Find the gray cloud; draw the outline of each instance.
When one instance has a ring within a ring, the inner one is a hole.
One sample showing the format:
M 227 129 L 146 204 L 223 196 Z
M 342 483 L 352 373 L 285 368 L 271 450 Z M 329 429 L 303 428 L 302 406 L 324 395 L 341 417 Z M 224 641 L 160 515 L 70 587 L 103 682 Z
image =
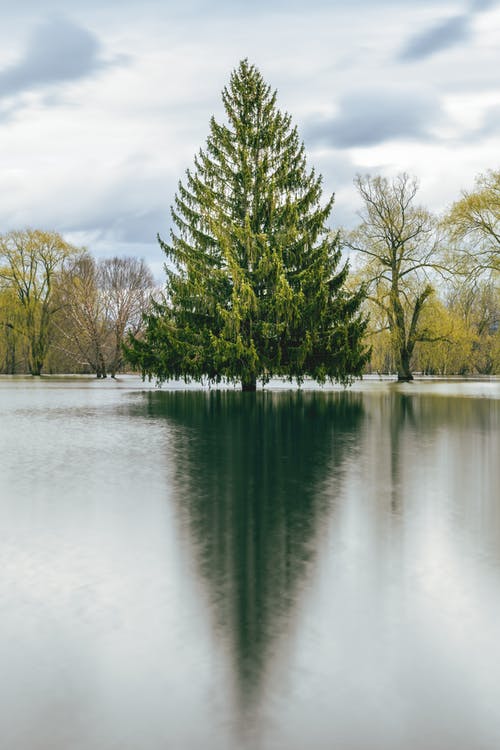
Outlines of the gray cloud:
M 496 0 L 471 0 L 470 7 L 473 12 L 478 12 L 486 10 L 495 6 L 496 4 Z
M 170 215 L 169 206 L 167 205 L 163 208 L 159 208 L 142 212 L 122 214 L 110 216 L 108 226 L 104 228 L 101 227 L 101 231 L 104 229 L 104 235 L 110 239 L 115 239 L 120 242 L 133 243 L 156 243 L 157 234 L 160 233 L 163 239 L 168 240 L 170 224 Z
M 340 149 L 363 146 L 371 146 L 390 140 L 415 137 L 424 138 L 429 137 L 429 126 L 437 120 L 440 114 L 439 101 L 432 95 L 420 92 L 386 90 L 382 91 L 362 90 L 343 98 L 340 102 L 340 111 L 337 116 L 319 121 L 306 128 L 306 142 L 310 145 L 321 144 Z
M 48 85 L 84 78 L 109 64 L 101 58 L 101 46 L 98 39 L 93 33 L 63 17 L 58 16 L 41 23 L 34 31 L 23 56 L 18 62 L 0 72 L 0 98 L 42 88 Z
M 158 232 L 163 240 L 169 241 L 170 215 L 168 204 L 163 208 L 158 207 L 147 211 L 130 209 L 127 213 L 112 198 L 106 203 L 104 208 L 96 209 L 95 214 L 84 219 L 74 216 L 64 221 L 60 218 L 55 224 L 67 239 L 78 246 L 86 246 L 96 257 L 108 257 L 128 255 L 144 258 L 153 272 L 157 284 L 161 285 L 164 280 L 163 265 L 166 259 L 157 241 Z M 132 183 L 129 187 L 131 193 L 134 189 Z
M 100 204 L 87 206 L 84 215 L 80 215 L 77 209 L 67 210 L 67 216 L 58 216 L 57 224 L 63 232 L 71 234 L 87 233 L 93 236 L 97 241 L 120 244 L 156 244 L 157 234 L 161 235 L 163 239 L 168 239 L 171 226 L 169 202 L 164 205 L 146 209 L 134 205 L 134 201 L 130 202 L 128 209 L 124 210 L 124 201 L 119 199 L 118 195 L 111 191 Z M 130 195 L 134 195 L 135 184 L 130 180 L 120 187 L 128 191 Z
M 410 62 L 424 59 L 467 40 L 472 34 L 472 24 L 476 15 L 496 5 L 495 0 L 472 0 L 467 12 L 450 17 L 418 33 L 409 39 L 399 54 L 398 59 L 404 62 Z
M 476 143 L 479 139 L 484 140 L 485 138 L 494 137 L 500 135 L 500 106 L 496 105 L 487 109 L 484 114 L 482 122 L 480 126 L 469 131 L 466 137 L 467 142 Z
M 470 15 L 463 15 L 455 16 L 420 33 L 410 39 L 400 54 L 399 59 L 403 61 L 413 61 L 423 59 L 465 40 L 470 36 L 471 30 L 471 22 Z

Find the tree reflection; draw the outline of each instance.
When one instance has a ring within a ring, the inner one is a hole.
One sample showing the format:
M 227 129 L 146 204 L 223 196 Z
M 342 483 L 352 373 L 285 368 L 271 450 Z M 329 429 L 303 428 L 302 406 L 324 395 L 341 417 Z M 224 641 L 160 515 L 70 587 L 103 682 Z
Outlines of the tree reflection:
M 149 416 L 167 418 L 170 425 L 175 427 L 175 486 L 178 505 L 189 529 L 203 578 L 207 584 L 217 624 L 233 653 L 240 697 L 243 706 L 254 702 L 274 637 L 285 630 L 302 579 L 315 550 L 316 532 L 324 519 L 330 497 L 321 489 L 323 481 L 341 478 L 343 460 L 356 449 L 358 432 L 363 413 L 360 395 L 348 392 L 316 393 L 299 392 L 244 394 L 236 392 L 173 392 L 149 393 Z
M 414 428 L 415 424 L 414 404 L 410 396 L 403 394 L 393 394 L 389 397 L 390 403 L 388 410 L 389 415 L 390 453 L 390 477 L 391 499 L 391 509 L 393 513 L 402 513 L 402 500 L 404 492 L 402 463 L 404 454 L 404 449 L 401 443 L 405 432 L 409 428 Z
M 412 392 L 413 386 L 405 386 L 410 392 L 401 392 L 399 383 L 394 388 L 378 393 L 373 393 L 363 401 L 370 423 L 363 448 L 366 463 L 369 459 L 373 462 L 375 479 L 372 483 L 373 488 L 378 487 L 381 507 L 385 509 L 389 500 L 392 513 L 402 515 L 405 511 L 405 505 L 413 499 L 413 474 L 425 472 L 441 459 L 442 465 L 448 467 L 450 484 L 456 486 L 452 494 L 455 504 L 465 502 L 469 496 L 473 501 L 472 513 L 476 492 L 472 489 L 465 491 L 467 485 L 479 485 L 477 474 L 496 475 L 495 467 L 491 466 L 482 472 L 475 471 L 478 461 L 487 462 L 491 444 L 495 445 L 493 452 L 498 453 L 497 445 L 499 402 L 495 400 L 475 398 L 464 398 Z

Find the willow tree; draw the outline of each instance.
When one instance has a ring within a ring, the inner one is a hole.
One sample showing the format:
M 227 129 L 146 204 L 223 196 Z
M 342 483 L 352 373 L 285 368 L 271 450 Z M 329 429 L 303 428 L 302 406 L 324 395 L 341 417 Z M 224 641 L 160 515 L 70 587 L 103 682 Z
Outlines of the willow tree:
M 469 280 L 489 276 L 498 283 L 500 268 L 500 170 L 492 171 L 477 176 L 474 191 L 463 191 L 461 198 L 453 204 L 443 223 L 449 233 L 455 252 L 455 271 Z
M 345 288 L 348 266 L 339 266 L 342 251 L 326 224 L 333 205 L 333 197 L 322 204 L 322 178 L 307 169 L 304 147 L 289 114 L 277 110 L 276 97 L 255 67 L 244 60 L 233 73 L 222 94 L 227 121 L 221 124 L 212 117 L 205 149 L 200 150 L 184 182 L 180 182 L 171 212 L 174 226 L 169 243 L 158 238 L 167 257 L 165 298 L 148 315 L 144 338 L 131 338 L 127 356 L 144 374 L 162 381 L 171 378 L 241 381 L 243 390 L 255 390 L 257 381 L 267 382 L 273 374 L 301 380 L 308 375 L 322 382 L 328 379 L 344 382 L 361 372 L 368 355 L 361 342 L 366 323 L 358 313 L 363 293 L 349 294 Z
M 29 229 L 20 231 L 12 231 L 0 237 L 0 286 L 13 292 L 17 301 L 18 313 L 15 319 L 5 322 L 24 338 L 27 347 L 29 372 L 33 375 L 40 375 L 49 349 L 53 320 L 58 308 L 55 292 L 57 282 L 66 260 L 76 252 L 75 248 L 69 244 L 56 232 Z

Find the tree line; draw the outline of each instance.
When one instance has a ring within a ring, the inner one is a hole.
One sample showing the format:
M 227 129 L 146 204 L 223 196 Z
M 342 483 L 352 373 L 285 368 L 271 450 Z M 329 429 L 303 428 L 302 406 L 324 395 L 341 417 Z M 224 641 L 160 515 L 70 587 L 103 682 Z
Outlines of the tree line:
M 380 176 L 358 176 L 355 181 L 361 199 L 360 222 L 353 231 L 331 231 L 328 222 L 335 198 L 323 196 L 322 177 L 307 166 L 305 149 L 289 114 L 278 110 L 277 98 L 256 67 L 242 60 L 222 93 L 226 121 L 210 120 L 208 138 L 179 186 L 171 209 L 172 229 L 168 241 L 157 237 L 167 260 L 165 288 L 153 295 L 153 279 L 143 260 L 114 258 L 96 261 L 89 253 L 70 246 L 57 234 L 32 229 L 0 236 L 0 368 L 1 372 L 86 371 L 105 377 L 128 365 L 161 382 L 170 378 L 240 382 L 243 390 L 251 391 L 274 376 L 346 383 L 365 372 L 394 373 L 401 380 L 412 380 L 414 371 L 433 375 L 500 373 L 500 303 L 499 284 L 500 232 L 500 170 L 478 176 L 474 190 L 463 193 L 443 218 L 434 216 L 417 202 L 417 179 L 402 173 L 391 180 Z
M 0 372 L 9 374 L 24 373 L 39 375 L 43 372 L 94 373 L 99 377 L 114 376 L 124 365 L 123 342 L 128 334 L 139 335 L 143 324 L 143 314 L 147 311 L 154 286 L 152 274 L 143 260 L 116 257 L 97 260 L 87 251 L 67 243 L 59 233 L 29 229 L 10 232 L 0 236 Z
M 364 308 L 369 316 L 367 335 L 373 344 L 369 370 L 397 373 L 400 379 L 411 379 L 412 371 L 441 375 L 500 374 L 500 171 L 491 171 L 477 177 L 474 190 L 464 193 L 443 216 L 436 217 L 416 202 L 417 180 L 403 173 L 391 180 L 383 177 L 356 177 L 356 184 L 362 201 L 361 222 L 355 230 L 343 233 L 343 246 L 352 253 L 353 273 L 350 280 L 351 285 L 364 284 L 366 291 Z

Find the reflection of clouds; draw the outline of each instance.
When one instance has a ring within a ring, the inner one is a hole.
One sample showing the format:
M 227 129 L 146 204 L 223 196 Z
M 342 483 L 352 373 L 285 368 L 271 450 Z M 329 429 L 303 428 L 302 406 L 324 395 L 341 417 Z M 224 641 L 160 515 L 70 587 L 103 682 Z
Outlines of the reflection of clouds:
M 149 405 L 151 416 L 162 416 L 178 428 L 174 460 L 176 471 L 175 485 L 178 507 L 189 531 L 203 579 L 209 588 L 209 595 L 218 627 L 232 654 L 242 707 L 255 701 L 274 639 L 285 631 L 295 605 L 300 584 L 315 553 L 316 534 L 327 510 L 322 485 L 331 472 L 340 483 L 345 458 L 355 449 L 362 412 L 359 395 L 350 393 L 322 394 L 308 393 L 257 394 L 257 398 L 232 392 L 167 392 L 149 395 Z

